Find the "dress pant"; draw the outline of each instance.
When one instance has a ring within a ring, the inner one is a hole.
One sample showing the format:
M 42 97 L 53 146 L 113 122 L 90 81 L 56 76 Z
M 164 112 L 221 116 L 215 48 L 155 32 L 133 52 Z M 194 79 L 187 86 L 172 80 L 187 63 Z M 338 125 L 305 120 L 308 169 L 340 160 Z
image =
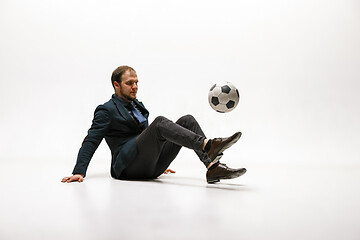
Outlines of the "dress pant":
M 138 153 L 136 157 L 123 172 L 121 178 L 124 179 L 154 179 L 161 175 L 169 166 L 179 152 L 182 146 L 193 149 L 205 166 L 209 166 L 210 160 L 206 153 L 202 149 L 203 142 L 206 138 L 200 126 L 193 116 L 187 115 L 182 117 L 175 123 L 168 119 L 161 116 L 156 118 L 138 137 L 136 141 Z

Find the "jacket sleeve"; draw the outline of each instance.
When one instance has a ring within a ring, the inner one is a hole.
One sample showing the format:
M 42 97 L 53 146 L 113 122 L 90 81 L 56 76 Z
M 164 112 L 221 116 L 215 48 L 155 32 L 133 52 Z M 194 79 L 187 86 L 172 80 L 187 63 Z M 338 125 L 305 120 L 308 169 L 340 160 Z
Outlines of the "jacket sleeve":
M 80 149 L 77 157 L 77 161 L 72 174 L 81 174 L 85 177 L 88 166 L 93 155 L 96 150 L 104 137 L 107 133 L 110 127 L 111 123 L 111 115 L 108 110 L 102 104 L 95 109 L 94 118 L 91 127 L 88 131 L 88 133 L 84 140 Z

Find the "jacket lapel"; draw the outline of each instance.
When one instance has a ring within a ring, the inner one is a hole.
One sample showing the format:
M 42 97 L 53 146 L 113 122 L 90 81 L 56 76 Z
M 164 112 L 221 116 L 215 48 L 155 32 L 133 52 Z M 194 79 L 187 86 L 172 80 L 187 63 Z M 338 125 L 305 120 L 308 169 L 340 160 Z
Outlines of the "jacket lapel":
M 134 127 L 139 128 L 138 124 L 137 123 L 133 118 L 128 111 L 123 105 L 116 95 L 114 93 L 112 96 L 112 99 L 120 115 L 128 122 L 134 126 Z M 145 118 L 148 119 L 149 113 L 148 111 L 141 102 L 136 99 L 137 100 L 134 100 L 136 104 L 140 108 L 139 110 L 143 113 Z
M 134 125 L 135 126 L 137 126 L 137 124 L 135 120 L 132 117 L 128 111 L 123 105 L 117 97 L 113 93 L 112 99 L 120 115 L 128 122 Z

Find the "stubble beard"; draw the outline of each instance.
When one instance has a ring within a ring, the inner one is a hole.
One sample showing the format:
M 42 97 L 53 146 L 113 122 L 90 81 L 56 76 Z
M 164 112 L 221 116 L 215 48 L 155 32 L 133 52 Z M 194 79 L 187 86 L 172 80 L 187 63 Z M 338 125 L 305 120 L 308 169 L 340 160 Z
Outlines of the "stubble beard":
M 130 95 L 122 94 L 125 98 L 126 100 L 131 101 L 132 101 L 136 99 L 136 95 L 135 93 L 135 97 L 131 97 Z
M 136 94 L 135 97 L 131 97 L 130 95 L 125 94 L 120 90 L 119 94 L 118 95 L 124 99 L 130 102 L 131 101 L 132 101 L 136 99 Z
M 136 97 L 134 98 L 130 96 L 126 95 L 123 96 L 129 101 L 132 101 L 136 99 Z

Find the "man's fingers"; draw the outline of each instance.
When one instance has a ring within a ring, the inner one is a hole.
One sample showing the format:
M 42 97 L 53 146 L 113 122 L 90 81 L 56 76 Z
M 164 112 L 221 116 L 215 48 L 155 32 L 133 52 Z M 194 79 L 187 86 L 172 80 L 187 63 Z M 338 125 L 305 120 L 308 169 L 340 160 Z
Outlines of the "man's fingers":
M 69 177 L 67 181 L 69 183 L 75 180 L 73 176 L 71 177 Z
M 64 177 L 61 181 L 62 182 L 66 182 L 69 178 L 68 177 Z
M 68 177 L 64 177 L 61 182 L 65 182 L 69 183 L 74 181 L 83 182 L 83 176 L 81 175 L 73 175 L 75 176 Z

